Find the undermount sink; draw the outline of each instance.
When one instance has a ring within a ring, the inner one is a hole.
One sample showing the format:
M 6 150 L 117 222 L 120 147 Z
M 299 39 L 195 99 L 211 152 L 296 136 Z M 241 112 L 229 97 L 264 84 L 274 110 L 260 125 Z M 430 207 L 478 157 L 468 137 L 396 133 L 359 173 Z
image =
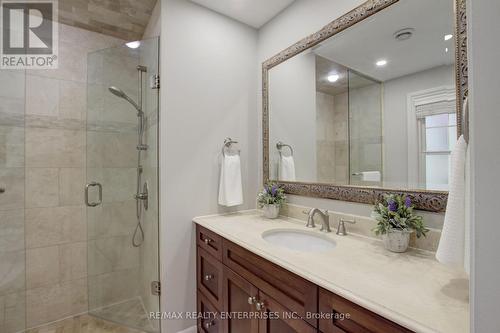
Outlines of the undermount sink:
M 267 231 L 262 234 L 262 238 L 271 244 L 297 251 L 308 252 L 319 252 L 333 249 L 336 245 L 336 242 L 323 235 L 305 230 L 304 231 L 287 229 L 276 229 Z

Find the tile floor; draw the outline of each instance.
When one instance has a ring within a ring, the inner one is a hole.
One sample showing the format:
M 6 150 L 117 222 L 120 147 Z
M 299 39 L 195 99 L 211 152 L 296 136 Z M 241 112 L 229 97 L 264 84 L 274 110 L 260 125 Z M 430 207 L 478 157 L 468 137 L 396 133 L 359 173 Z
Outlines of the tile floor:
M 30 329 L 25 333 L 145 333 L 145 332 L 138 330 L 128 328 L 88 315 L 80 315 L 37 328 Z

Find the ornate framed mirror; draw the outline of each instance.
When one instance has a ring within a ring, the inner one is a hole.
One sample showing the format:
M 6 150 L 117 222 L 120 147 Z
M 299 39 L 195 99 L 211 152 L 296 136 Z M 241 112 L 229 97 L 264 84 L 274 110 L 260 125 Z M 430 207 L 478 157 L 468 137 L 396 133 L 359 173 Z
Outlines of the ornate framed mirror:
M 468 91 L 466 17 L 465 0 L 370 0 L 267 60 L 262 64 L 263 108 L 263 182 L 275 181 L 281 184 L 287 193 L 292 194 L 371 204 L 376 202 L 386 193 L 407 193 L 418 209 L 440 213 L 446 209 L 450 154 L 457 139 L 462 134 L 467 138 L 467 117 L 463 114 Z

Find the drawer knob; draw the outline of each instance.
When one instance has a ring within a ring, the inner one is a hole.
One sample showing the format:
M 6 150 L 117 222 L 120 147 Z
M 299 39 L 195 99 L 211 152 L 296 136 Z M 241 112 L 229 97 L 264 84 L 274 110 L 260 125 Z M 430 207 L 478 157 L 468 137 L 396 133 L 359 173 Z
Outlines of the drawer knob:
M 257 302 L 255 305 L 257 310 L 260 311 L 264 311 L 265 309 L 265 303 L 261 301 Z
M 208 245 L 212 242 L 212 239 L 208 238 L 205 238 L 204 241 L 205 244 Z
M 211 321 L 205 322 L 204 326 L 207 330 L 208 329 L 216 324 L 215 323 L 212 319 Z
M 214 279 L 214 275 L 210 274 L 208 274 L 204 276 L 204 280 L 207 281 Z

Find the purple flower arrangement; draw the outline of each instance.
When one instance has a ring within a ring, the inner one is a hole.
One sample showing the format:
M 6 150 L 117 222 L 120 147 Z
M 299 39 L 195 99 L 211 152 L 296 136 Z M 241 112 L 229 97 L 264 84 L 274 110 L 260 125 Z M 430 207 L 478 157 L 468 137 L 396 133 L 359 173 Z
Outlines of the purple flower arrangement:
M 418 238 L 425 235 L 430 230 L 426 228 L 423 222 L 423 218 L 415 214 L 411 199 L 409 196 L 397 195 L 386 195 L 382 201 L 376 204 L 371 216 L 377 221 L 377 225 L 374 231 L 376 235 L 386 234 L 392 230 L 415 231 Z
M 266 205 L 281 205 L 286 202 L 286 198 L 284 190 L 276 183 L 271 183 L 264 184 L 264 188 L 258 195 L 257 200 L 260 208 Z

